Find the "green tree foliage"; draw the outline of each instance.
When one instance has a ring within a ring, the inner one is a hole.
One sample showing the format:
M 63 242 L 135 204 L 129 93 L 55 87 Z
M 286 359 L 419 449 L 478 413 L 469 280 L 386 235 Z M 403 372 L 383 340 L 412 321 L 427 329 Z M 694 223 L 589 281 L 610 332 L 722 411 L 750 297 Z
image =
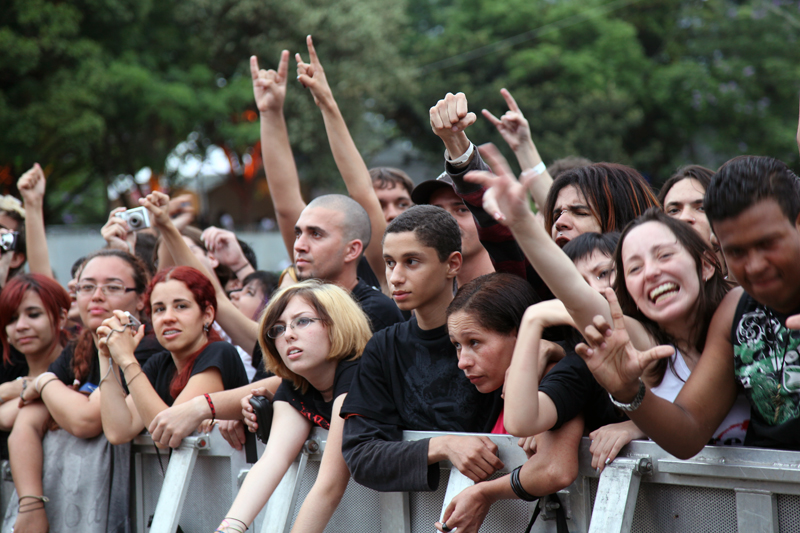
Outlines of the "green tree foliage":
M 415 92 L 406 101 L 396 117 L 404 131 L 410 131 L 435 158 L 441 160 L 441 144 L 428 130 L 428 109 L 448 92 L 466 92 L 473 112 L 485 107 L 499 116 L 506 109 L 498 89 L 508 87 L 530 122 L 534 139 L 546 162 L 572 154 L 633 165 L 658 182 L 680 165 L 693 162 L 714 167 L 740 153 L 771 155 L 796 165 L 797 92 L 800 87 L 800 15 L 797 2 L 660 0 L 648 3 L 634 0 L 505 0 L 412 0 L 413 34 L 405 46 L 419 67 Z M 479 120 L 468 133 L 476 142 L 492 141 L 502 147 L 503 141 L 486 120 Z
M 381 103 L 403 90 L 403 62 L 395 47 L 404 21 L 403 5 L 388 6 L 378 0 L 345 0 L 323 6 L 304 0 L 285 2 L 274 0 L 177 0 L 164 3 L 152 0 L 78 0 L 71 2 L 40 0 L 11 0 L 0 10 L 0 164 L 6 192 L 14 189 L 14 179 L 38 160 L 48 171 L 48 219 L 98 223 L 107 215 L 106 186 L 118 174 L 132 174 L 146 165 L 163 174 L 167 155 L 192 132 L 199 132 L 199 148 L 216 143 L 240 154 L 252 149 L 259 136 L 254 110 L 247 58 L 255 52 L 266 69 L 272 67 L 283 47 L 304 53 L 304 36 L 312 32 L 344 113 L 356 132 L 362 131 L 365 94 Z M 312 183 L 335 173 L 317 108 L 299 84 L 292 85 L 287 103 L 290 131 L 298 158 Z

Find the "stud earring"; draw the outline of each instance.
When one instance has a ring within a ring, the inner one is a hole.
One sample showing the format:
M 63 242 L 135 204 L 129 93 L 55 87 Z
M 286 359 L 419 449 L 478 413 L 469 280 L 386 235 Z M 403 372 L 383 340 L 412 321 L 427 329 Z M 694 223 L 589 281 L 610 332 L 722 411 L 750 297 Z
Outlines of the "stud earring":
M 203 329 L 204 333 L 207 334 L 209 333 L 210 328 L 209 324 L 204 324 Z

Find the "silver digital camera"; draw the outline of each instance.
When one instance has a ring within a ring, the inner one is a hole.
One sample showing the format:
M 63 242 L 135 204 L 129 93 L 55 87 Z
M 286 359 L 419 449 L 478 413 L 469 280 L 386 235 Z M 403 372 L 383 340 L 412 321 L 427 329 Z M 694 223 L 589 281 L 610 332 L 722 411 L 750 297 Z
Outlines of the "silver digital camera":
M 137 208 L 130 209 L 116 215 L 118 217 L 126 221 L 130 232 L 137 231 L 151 227 L 149 213 L 145 207 L 139 207 Z

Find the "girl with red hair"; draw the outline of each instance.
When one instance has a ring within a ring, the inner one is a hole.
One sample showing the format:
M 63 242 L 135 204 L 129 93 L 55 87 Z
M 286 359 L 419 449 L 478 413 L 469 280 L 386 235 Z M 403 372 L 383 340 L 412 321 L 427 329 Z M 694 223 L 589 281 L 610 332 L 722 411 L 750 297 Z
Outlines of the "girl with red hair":
M 18 399 L 23 387 L 33 383 L 33 379 L 46 371 L 48 367 L 61 353 L 66 339 L 63 329 L 70 303 L 69 295 L 56 281 L 39 274 L 28 274 L 13 277 L 0 293 L 0 343 L 2 343 L 3 363 L 14 370 L 22 378 L 0 384 L 0 429 L 10 432 L 19 410 L 18 402 L 9 400 Z
M 140 364 L 134 355 L 134 350 L 144 335 L 144 327 L 135 328 L 123 312 L 115 311 L 114 316 L 105 320 L 97 330 L 101 372 L 101 412 L 103 431 L 109 441 L 115 444 L 129 442 L 149 424 L 157 414 L 175 404 L 179 404 L 196 397 L 206 395 L 213 418 L 215 410 L 208 394 L 245 385 L 249 382 L 237 350 L 230 344 L 221 340 L 211 327 L 215 317 L 217 304 L 214 287 L 202 273 L 192 267 L 180 266 L 159 272 L 152 280 L 144 297 L 145 311 L 150 315 L 156 337 L 165 350 L 152 356 L 146 363 Z M 126 393 L 117 377 L 121 370 L 131 394 Z

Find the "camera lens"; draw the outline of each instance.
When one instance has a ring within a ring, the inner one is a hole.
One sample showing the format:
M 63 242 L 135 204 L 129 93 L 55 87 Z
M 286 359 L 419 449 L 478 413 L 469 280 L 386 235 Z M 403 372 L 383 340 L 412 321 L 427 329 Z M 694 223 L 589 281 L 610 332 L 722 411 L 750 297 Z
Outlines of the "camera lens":
M 143 222 L 143 221 L 140 215 L 136 214 L 130 216 L 127 222 L 130 228 L 138 228 L 142 226 Z

